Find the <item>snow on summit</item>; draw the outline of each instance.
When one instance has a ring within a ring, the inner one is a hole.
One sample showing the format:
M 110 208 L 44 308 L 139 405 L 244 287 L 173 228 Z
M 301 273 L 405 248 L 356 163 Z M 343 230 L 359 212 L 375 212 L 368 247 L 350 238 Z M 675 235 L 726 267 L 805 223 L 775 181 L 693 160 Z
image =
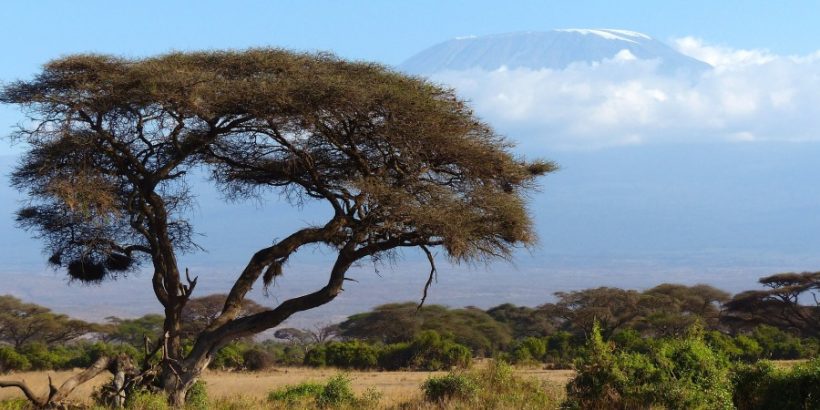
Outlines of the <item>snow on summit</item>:
M 658 69 L 663 72 L 698 72 L 711 67 L 704 62 L 685 55 L 645 34 L 635 31 L 615 29 L 592 29 L 573 28 L 547 31 L 534 31 L 477 36 L 459 37 L 433 46 L 416 54 L 399 66 L 401 70 L 411 73 L 429 75 L 437 72 L 479 69 L 492 71 L 500 68 L 563 69 L 575 62 L 597 62 L 609 59 L 620 59 L 659 60 Z
M 642 33 L 627 30 L 607 29 L 559 29 L 554 31 L 579 33 L 585 35 L 596 35 L 609 40 L 619 40 L 637 43 L 635 40 L 628 38 L 631 37 L 649 40 L 652 38 Z

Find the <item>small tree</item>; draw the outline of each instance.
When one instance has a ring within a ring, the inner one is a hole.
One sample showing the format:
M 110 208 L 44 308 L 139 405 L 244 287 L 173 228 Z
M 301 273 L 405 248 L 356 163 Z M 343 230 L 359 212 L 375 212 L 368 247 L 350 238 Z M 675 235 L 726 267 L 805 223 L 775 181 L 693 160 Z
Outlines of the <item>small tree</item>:
M 536 177 L 555 169 L 550 162 L 527 162 L 510 154 L 510 144 L 473 116 L 469 107 L 449 90 L 374 64 L 347 62 L 326 54 L 300 54 L 266 48 L 237 52 L 173 53 L 145 59 L 127 59 L 98 55 L 74 55 L 49 62 L 33 80 L 8 84 L 0 94 L 0 101 L 26 107 L 31 120 L 13 136 L 26 142 L 29 148 L 12 177 L 12 185 L 28 194 L 32 202 L 18 212 L 18 222 L 43 240 L 54 264 L 66 269 L 73 280 L 99 283 L 148 262 L 154 293 L 165 310 L 163 353 L 159 382 L 175 406 L 184 403 L 186 393 L 220 348 L 230 341 L 275 327 L 293 314 L 328 303 L 340 293 L 349 267 L 365 258 L 379 258 L 403 248 L 419 248 L 433 261 L 429 247 L 441 247 L 453 262 L 510 256 L 514 246 L 533 243 L 534 236 L 524 200 Z M 296 230 L 269 246 L 251 251 L 247 265 L 239 272 L 218 316 L 196 337 L 189 353 L 182 351 L 182 313 L 195 288 L 196 279 L 182 274 L 176 258 L 180 252 L 197 250 L 186 213 L 193 201 L 187 176 L 195 169 L 205 169 L 231 200 L 281 194 L 295 203 L 323 201 L 332 212 L 324 223 Z M 313 292 L 286 300 L 274 308 L 240 317 L 247 292 L 260 280 L 266 285 L 281 274 L 290 256 L 307 245 L 325 245 L 337 253 L 325 284 Z

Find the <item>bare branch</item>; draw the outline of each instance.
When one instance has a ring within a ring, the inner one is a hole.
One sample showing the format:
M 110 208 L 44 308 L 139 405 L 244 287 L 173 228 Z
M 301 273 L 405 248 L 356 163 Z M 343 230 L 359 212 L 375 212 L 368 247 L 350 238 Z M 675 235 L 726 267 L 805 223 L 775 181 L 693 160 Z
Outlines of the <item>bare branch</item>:
M 434 257 L 430 250 L 424 245 L 418 246 L 423 250 L 426 255 L 431 268 L 428 278 L 426 282 L 423 290 L 423 294 L 420 302 L 417 307 L 417 310 L 420 310 L 426 300 L 428 294 L 428 290 L 431 285 L 433 281 L 437 271 Z

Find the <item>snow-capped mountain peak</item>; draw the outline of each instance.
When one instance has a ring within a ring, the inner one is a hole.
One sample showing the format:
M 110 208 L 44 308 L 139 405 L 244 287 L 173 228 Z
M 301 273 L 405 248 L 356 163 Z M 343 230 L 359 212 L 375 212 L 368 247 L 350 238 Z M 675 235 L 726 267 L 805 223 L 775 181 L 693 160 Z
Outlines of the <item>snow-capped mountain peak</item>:
M 570 32 L 579 33 L 585 35 L 595 35 L 610 40 L 619 40 L 637 43 L 633 38 L 651 40 L 652 38 L 642 33 L 627 30 L 609 29 L 558 29 L 554 31 L 565 32 Z
M 398 67 L 402 70 L 417 74 L 430 74 L 441 71 L 474 69 L 495 70 L 501 68 L 562 69 L 575 62 L 596 62 L 608 59 L 624 59 L 659 60 L 658 69 L 665 72 L 697 72 L 710 68 L 708 64 L 682 54 L 663 43 L 645 34 L 629 30 L 611 29 L 588 29 L 572 28 L 539 32 L 535 31 L 478 36 L 459 37 L 433 46 L 411 57 Z

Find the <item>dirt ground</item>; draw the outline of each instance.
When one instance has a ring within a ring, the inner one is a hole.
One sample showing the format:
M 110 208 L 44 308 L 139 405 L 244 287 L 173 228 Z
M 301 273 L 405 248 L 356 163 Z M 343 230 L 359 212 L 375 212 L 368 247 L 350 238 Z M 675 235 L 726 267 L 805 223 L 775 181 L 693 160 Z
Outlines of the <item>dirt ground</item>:
M 256 399 L 263 399 L 271 390 L 288 385 L 296 384 L 306 381 L 323 381 L 340 372 L 334 369 L 290 368 L 281 368 L 262 372 L 223 372 L 209 371 L 204 376 L 209 397 L 216 399 L 239 396 Z M 345 373 L 351 378 L 353 389 L 360 393 L 372 387 L 383 393 L 382 404 L 387 405 L 407 401 L 421 396 L 419 386 L 430 376 L 444 374 L 444 372 L 390 372 L 368 371 L 362 372 L 354 371 Z M 24 380 L 37 392 L 45 394 L 48 384 L 48 375 L 52 376 L 53 381 L 57 385 L 80 370 L 73 371 L 49 372 L 19 372 L 0 376 L 0 380 Z M 572 376 L 573 372 L 569 370 L 544 370 L 536 368 L 517 368 L 516 373 L 522 376 L 550 382 L 558 386 L 565 384 Z M 110 380 L 111 375 L 103 374 L 81 386 L 71 394 L 71 398 L 81 402 L 89 402 L 92 390 Z M 0 389 L 0 400 L 22 396 L 18 389 Z

